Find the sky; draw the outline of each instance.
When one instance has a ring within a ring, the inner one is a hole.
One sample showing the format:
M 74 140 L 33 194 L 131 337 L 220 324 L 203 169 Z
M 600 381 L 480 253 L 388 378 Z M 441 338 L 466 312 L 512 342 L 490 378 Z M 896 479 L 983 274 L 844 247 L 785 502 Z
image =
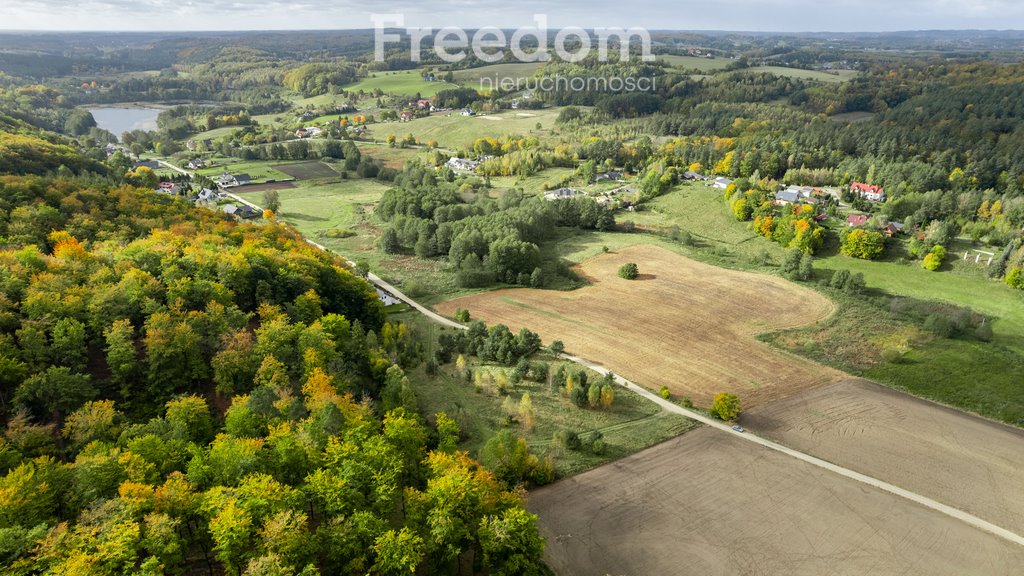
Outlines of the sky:
M 387 2 L 347 0 L 135 0 L 0 0 L 0 30 L 162 31 L 213 30 L 372 29 L 371 14 L 403 14 L 406 26 L 439 28 L 445 26 L 472 28 L 494 26 L 505 29 L 533 26 L 533 14 L 547 14 L 549 30 L 567 27 L 642 27 L 653 30 L 727 30 L 789 32 L 858 32 L 945 29 L 1024 29 L 1024 0 L 700 0 L 561 0 L 396 0 Z

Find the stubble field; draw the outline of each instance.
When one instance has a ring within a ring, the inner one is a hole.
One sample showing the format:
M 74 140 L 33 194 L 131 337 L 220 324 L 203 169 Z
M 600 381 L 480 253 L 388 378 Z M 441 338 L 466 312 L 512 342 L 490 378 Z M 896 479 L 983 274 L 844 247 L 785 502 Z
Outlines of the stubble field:
M 437 307 L 440 313 L 451 315 L 460 307 L 490 324 L 503 323 L 515 330 L 525 326 L 539 333 L 545 342 L 562 339 L 568 352 L 602 364 L 629 379 L 656 389 L 663 385 L 677 395 L 690 397 L 698 405 L 708 405 L 717 392 L 728 391 L 738 394 L 746 407 L 753 407 L 803 390 L 843 379 L 842 373 L 777 350 L 756 340 L 756 334 L 815 322 L 831 314 L 832 305 L 824 296 L 776 277 L 729 270 L 697 262 L 656 246 L 639 245 L 600 255 L 583 263 L 577 271 L 589 278 L 592 285 L 570 292 L 528 289 L 507 289 L 447 301 Z M 625 262 L 637 262 L 642 277 L 632 281 L 619 278 L 616 271 Z
M 820 469 L 714 429 L 702 428 L 635 455 L 530 493 L 529 510 L 540 515 L 541 532 L 547 539 L 546 559 L 559 576 L 589 575 L 809 575 L 899 575 L 942 576 L 1018 574 L 1024 558 L 1023 548 L 924 507 Z
M 743 424 L 755 433 L 775 440 L 790 447 L 896 485 L 965 511 L 1018 534 L 1024 533 L 1024 468 L 1021 463 L 1024 452 L 1024 430 L 1003 425 L 888 389 L 866 380 L 855 379 L 808 391 L 743 414 Z

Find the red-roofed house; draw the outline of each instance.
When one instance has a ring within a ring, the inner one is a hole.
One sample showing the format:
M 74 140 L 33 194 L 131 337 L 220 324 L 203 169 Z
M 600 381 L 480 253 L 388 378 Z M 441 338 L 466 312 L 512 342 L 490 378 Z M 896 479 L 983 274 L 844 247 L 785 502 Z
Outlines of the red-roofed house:
M 870 216 L 866 214 L 850 214 L 847 219 L 847 225 L 850 227 L 855 227 L 862 226 L 867 223 L 870 218 Z
M 883 188 L 879 186 L 871 185 L 857 182 L 853 182 L 850 187 L 850 192 L 858 195 L 872 202 L 883 202 L 887 199 Z

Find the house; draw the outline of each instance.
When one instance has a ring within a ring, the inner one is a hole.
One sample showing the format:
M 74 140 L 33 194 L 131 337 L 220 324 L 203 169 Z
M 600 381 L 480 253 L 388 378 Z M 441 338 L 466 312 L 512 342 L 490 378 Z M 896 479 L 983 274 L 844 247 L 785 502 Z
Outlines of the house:
M 223 206 L 222 211 L 226 214 L 231 215 L 235 215 L 239 207 L 235 205 L 227 205 Z
M 383 290 L 378 287 L 376 291 L 378 298 L 385 306 L 388 306 L 402 303 L 402 301 L 389 293 Z
M 306 135 L 311 138 L 313 138 L 321 136 L 323 131 L 318 127 L 312 126 L 305 128 Z
M 145 167 L 154 170 L 160 169 L 160 163 L 154 160 L 146 160 L 138 162 L 133 165 L 133 170 L 136 170 L 141 167 Z
M 903 224 L 894 222 L 889 222 L 886 226 L 882 228 L 882 232 L 888 237 L 891 238 L 903 232 L 904 226 Z
M 224 188 L 242 186 L 248 185 L 252 183 L 251 175 L 245 174 L 232 175 L 226 172 L 225 172 L 218 178 L 217 183 L 220 187 Z
M 156 192 L 171 195 L 177 195 L 181 190 L 180 186 L 174 183 L 170 182 L 159 182 Z
M 473 116 L 474 114 L 473 110 L 469 108 L 463 108 L 460 112 L 462 116 Z
M 732 180 L 724 177 L 718 177 L 712 182 L 711 187 L 719 189 L 726 189 L 731 183 L 732 185 Z
M 683 180 L 692 181 L 705 181 L 709 179 L 708 177 L 692 171 L 687 171 L 683 173 L 682 178 Z
M 615 181 L 619 181 L 623 179 L 623 174 L 618 172 L 605 172 L 607 173 L 598 174 L 595 178 L 595 182 L 598 182 L 606 180 Z
M 778 191 L 775 195 L 774 204 L 781 206 L 793 204 L 799 204 L 803 199 L 802 195 L 798 192 L 790 189 Z
M 416 103 L 417 108 L 422 110 L 426 109 L 428 110 L 432 108 L 432 101 L 428 99 L 418 99 Z
M 186 165 L 187 168 L 193 170 L 201 169 L 205 167 L 205 161 L 202 159 L 194 159 L 189 161 Z
M 545 200 L 551 201 L 576 197 L 582 193 L 572 188 L 561 188 L 547 193 L 544 196 Z
M 406 122 L 410 121 L 414 118 L 414 114 L 410 111 L 403 111 L 400 116 L 400 120 L 403 122 Z
M 196 198 L 196 202 L 215 202 L 221 198 L 220 194 L 214 191 L 207 188 L 203 188 Z
M 870 215 L 866 214 L 850 214 L 847 219 L 847 226 L 852 227 L 857 227 L 865 225 L 870 218 Z
M 296 129 L 295 136 L 298 138 L 303 139 L 301 138 L 305 138 L 309 135 L 308 134 L 307 130 L 305 128 L 301 128 L 297 130 Z
M 248 205 L 244 205 L 239 207 L 238 206 L 234 214 L 234 215 L 243 219 L 252 219 L 261 217 L 262 213 Z
M 879 186 L 871 185 L 857 182 L 853 182 L 850 187 L 850 192 L 868 200 L 874 202 L 883 202 L 887 199 L 883 188 Z
M 457 171 L 472 172 L 476 170 L 480 163 L 476 161 L 455 157 L 451 157 L 445 165 L 452 170 Z

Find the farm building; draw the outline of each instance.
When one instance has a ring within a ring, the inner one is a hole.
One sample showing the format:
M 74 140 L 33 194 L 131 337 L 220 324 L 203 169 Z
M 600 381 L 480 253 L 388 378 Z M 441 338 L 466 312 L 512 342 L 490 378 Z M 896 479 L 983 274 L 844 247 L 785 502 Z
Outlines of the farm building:
M 732 180 L 724 177 L 717 177 L 712 183 L 712 188 L 722 189 L 726 189 L 731 183 L 732 185 Z

